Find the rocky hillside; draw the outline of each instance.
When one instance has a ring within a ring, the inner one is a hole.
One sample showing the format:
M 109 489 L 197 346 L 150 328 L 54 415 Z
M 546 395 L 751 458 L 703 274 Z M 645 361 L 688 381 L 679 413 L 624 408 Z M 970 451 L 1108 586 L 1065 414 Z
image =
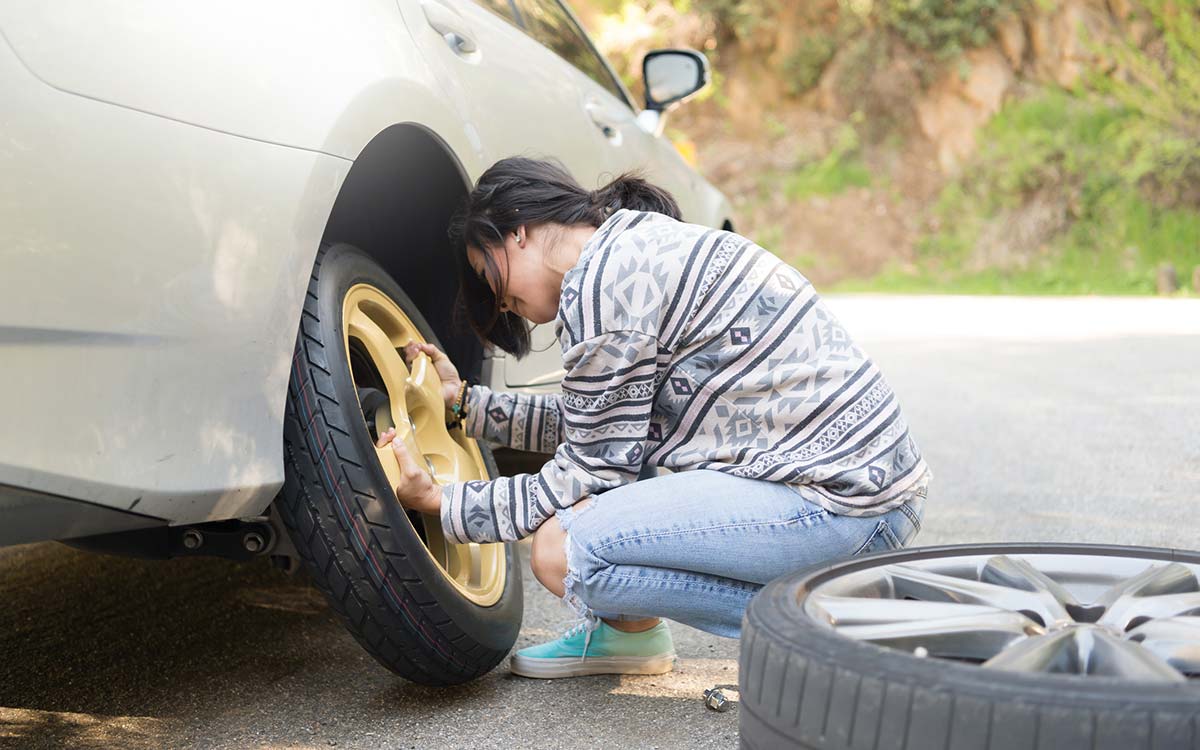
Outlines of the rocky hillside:
M 996 291 L 1153 292 L 1156 267 L 1170 261 L 1187 278 L 1200 259 L 1200 25 L 1196 0 L 813 0 L 803 3 L 767 0 L 575 0 L 591 30 L 635 90 L 641 54 L 658 46 L 687 46 L 707 51 L 718 74 L 712 91 L 671 116 L 669 134 L 696 152 L 699 167 L 735 199 L 740 229 L 785 256 L 816 281 L 859 287 Z

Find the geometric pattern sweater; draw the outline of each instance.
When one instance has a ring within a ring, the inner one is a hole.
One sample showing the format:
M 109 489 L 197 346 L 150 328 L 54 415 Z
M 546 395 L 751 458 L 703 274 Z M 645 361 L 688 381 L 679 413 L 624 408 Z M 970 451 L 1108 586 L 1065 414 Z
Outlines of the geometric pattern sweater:
M 662 214 L 621 209 L 611 215 L 585 245 L 577 264 L 564 275 L 556 326 L 566 372 L 559 395 L 498 392 L 477 384 L 468 390 L 468 435 L 514 448 L 554 454 L 538 473 L 444 485 L 441 518 L 446 536 L 455 543 L 513 541 L 532 534 L 550 515 L 591 495 L 636 481 L 645 461 L 675 471 L 710 469 L 743 477 L 790 483 L 806 498 L 832 513 L 863 516 L 884 513 L 925 490 L 930 474 L 889 385 L 876 365 L 850 338 L 804 276 L 771 253 L 739 234 L 676 221 Z

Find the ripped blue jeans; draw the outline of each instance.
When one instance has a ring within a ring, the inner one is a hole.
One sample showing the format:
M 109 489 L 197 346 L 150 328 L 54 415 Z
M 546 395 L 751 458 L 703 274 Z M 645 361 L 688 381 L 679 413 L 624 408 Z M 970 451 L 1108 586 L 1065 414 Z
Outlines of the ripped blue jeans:
M 800 488 L 776 482 L 743 478 L 711 470 L 695 470 L 648 478 L 596 495 L 581 509 L 570 507 L 556 512 L 566 536 L 564 543 L 568 568 L 563 599 L 569 608 L 594 623 L 597 617 L 619 620 L 665 617 L 720 636 L 739 638 L 742 617 L 751 597 L 771 579 L 816 563 L 906 546 L 920 529 L 928 480 L 921 478 L 905 504 L 877 516 L 856 517 L 833 514 L 805 498 Z

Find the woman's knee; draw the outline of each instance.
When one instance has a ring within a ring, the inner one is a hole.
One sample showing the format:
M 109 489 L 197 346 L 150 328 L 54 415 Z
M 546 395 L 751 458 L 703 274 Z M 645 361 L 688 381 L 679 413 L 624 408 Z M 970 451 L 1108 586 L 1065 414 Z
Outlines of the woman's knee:
M 588 532 L 586 523 L 581 529 L 575 516 L 595 500 L 589 497 L 543 522 L 533 536 L 531 551 L 531 567 L 537 579 L 552 592 L 560 596 L 564 595 L 564 581 L 569 571 L 567 547 L 569 542 L 575 546 L 574 561 L 585 569 L 575 571 L 577 580 L 588 576 L 593 567 L 591 554 L 587 551 L 590 545 L 586 543 Z M 584 545 L 579 544 L 582 532 Z
M 530 562 L 532 570 L 539 581 L 553 590 L 552 582 L 556 582 L 558 588 L 561 588 L 561 581 L 566 572 L 566 562 L 564 548 L 564 541 L 566 534 L 562 529 L 557 517 L 553 516 L 548 519 L 535 531 L 532 542 Z

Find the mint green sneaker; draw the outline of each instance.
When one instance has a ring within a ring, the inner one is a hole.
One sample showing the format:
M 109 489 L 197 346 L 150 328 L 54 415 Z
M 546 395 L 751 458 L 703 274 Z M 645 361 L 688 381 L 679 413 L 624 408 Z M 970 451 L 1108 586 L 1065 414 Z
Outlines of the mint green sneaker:
M 675 656 L 673 641 L 664 619 L 645 632 L 627 633 L 616 629 L 597 619 L 595 626 L 585 619 L 571 627 L 559 639 L 519 650 L 510 658 L 511 673 L 527 677 L 542 678 L 555 678 L 602 674 L 638 674 L 649 675 L 666 673 L 673 669 Z

